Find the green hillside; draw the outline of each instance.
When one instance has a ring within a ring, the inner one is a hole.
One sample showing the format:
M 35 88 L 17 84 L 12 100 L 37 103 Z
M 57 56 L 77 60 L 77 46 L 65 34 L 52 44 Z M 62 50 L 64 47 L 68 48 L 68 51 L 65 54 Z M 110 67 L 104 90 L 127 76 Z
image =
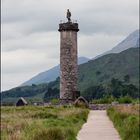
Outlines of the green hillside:
M 2 92 L 1 95 L 1 103 L 4 104 L 8 104 L 6 103 L 11 104 L 16 103 L 17 101 L 20 97 L 24 97 L 28 102 L 37 101 L 42 101 L 43 95 L 44 97 L 44 92 L 47 90 L 48 86 L 48 84 L 44 84 L 34 85 L 34 84 L 31 86 L 17 87 L 7 91 Z
M 129 83 L 131 83 L 137 86 L 138 88 L 139 80 L 139 48 L 132 48 L 117 54 L 109 54 L 101 57 L 95 60 L 92 60 L 87 63 L 80 65 L 78 70 L 79 78 L 79 90 L 82 91 L 83 91 L 89 87 L 94 85 L 103 84 L 107 84 L 112 78 L 116 78 L 123 81 L 125 76 L 128 75 L 129 75 L 130 79 Z
M 136 48 L 132 48 L 117 54 L 110 54 L 106 55 L 94 60 L 90 60 L 90 61 L 79 66 L 78 71 L 78 87 L 82 94 L 82 95 L 86 95 L 88 93 L 84 92 L 89 90 L 86 90 L 92 87 L 101 85 L 102 86 L 106 86 L 110 83 L 112 78 L 118 79 L 119 81 L 115 80 L 119 83 L 121 81 L 128 85 L 128 87 L 126 87 L 122 84 L 118 85 L 120 86 L 115 88 L 118 88 L 123 87 L 123 90 L 125 90 L 125 92 L 129 91 L 133 85 L 137 87 L 138 89 L 139 85 L 139 49 L 138 47 Z M 15 103 L 16 99 L 22 96 L 23 97 L 29 101 L 41 101 L 44 96 L 44 94 L 48 94 L 47 92 L 48 88 L 59 88 L 59 78 L 57 78 L 56 81 L 52 82 L 48 84 L 33 85 L 31 86 L 19 87 L 12 89 L 8 91 L 2 92 L 1 96 L 2 100 L 2 104 L 4 101 L 5 103 L 10 102 Z M 55 96 L 51 93 L 51 97 Z M 59 97 L 58 92 L 56 97 Z M 102 89 L 102 87 L 98 87 L 101 89 Z M 48 97 L 48 96 L 49 95 L 45 96 Z

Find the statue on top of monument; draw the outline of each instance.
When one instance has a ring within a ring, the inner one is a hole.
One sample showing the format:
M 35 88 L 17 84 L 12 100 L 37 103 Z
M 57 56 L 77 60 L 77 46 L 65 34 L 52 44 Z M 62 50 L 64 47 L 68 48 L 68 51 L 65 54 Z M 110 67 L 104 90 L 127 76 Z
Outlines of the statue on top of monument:
M 67 9 L 67 16 L 68 22 L 71 22 L 71 11 L 70 13 L 69 9 Z

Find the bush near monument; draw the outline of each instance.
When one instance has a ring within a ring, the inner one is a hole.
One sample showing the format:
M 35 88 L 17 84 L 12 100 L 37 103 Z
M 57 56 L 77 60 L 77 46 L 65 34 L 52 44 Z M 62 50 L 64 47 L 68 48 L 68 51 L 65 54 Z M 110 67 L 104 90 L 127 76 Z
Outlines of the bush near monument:
M 132 99 L 137 99 L 139 96 L 139 90 L 132 84 L 127 84 L 124 82 L 114 78 L 113 77 L 110 83 L 106 85 L 102 85 L 92 86 L 85 90 L 83 94 L 81 95 L 84 97 L 89 101 L 91 102 L 92 100 L 92 102 L 96 101 L 102 103 L 111 103 L 111 102 L 116 100 L 120 102 L 118 103 L 130 103 L 134 100 Z

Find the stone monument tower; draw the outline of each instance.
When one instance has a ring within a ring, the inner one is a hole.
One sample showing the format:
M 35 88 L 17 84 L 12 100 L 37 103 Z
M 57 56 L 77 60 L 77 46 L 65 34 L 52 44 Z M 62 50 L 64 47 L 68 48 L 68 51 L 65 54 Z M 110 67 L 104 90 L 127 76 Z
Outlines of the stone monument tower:
M 68 8 L 67 13 L 67 17 L 68 21 L 64 23 L 60 23 L 59 25 L 60 39 L 60 99 L 62 103 L 68 103 L 72 102 L 76 99 L 77 87 L 77 67 L 78 69 L 77 60 L 77 32 L 79 31 L 78 27 L 78 23 L 75 23 L 71 21 L 71 14 Z

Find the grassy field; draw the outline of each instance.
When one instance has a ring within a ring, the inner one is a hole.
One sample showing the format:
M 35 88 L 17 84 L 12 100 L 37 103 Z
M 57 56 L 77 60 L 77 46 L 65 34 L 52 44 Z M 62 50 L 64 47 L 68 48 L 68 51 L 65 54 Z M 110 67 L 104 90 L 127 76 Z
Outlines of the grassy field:
M 140 135 L 140 123 L 139 116 L 140 110 L 139 105 L 119 105 L 112 107 L 107 110 L 108 115 L 112 121 L 113 121 L 114 125 L 118 131 L 122 139 L 123 140 L 140 140 L 139 133 Z
M 1 107 L 1 140 L 76 140 L 76 136 L 81 127 L 86 121 L 88 113 L 88 109 L 71 107 L 53 107 L 33 106 L 27 106 L 23 107 Z

